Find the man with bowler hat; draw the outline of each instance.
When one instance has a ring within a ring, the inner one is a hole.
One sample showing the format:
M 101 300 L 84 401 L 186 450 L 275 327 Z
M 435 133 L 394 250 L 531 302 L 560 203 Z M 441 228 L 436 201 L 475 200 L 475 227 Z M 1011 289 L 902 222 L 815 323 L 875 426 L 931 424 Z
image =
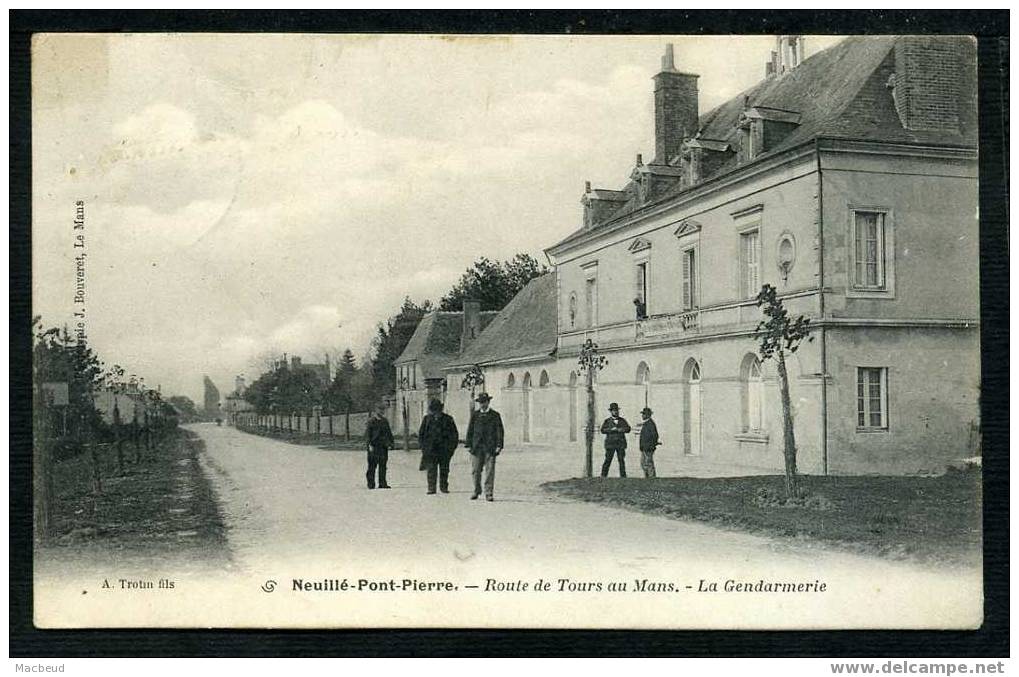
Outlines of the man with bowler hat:
M 659 437 L 656 425 L 652 418 L 653 411 L 650 408 L 646 407 L 640 412 L 643 420 L 640 435 L 639 443 L 641 455 L 641 466 L 645 474 L 645 478 L 656 478 L 656 470 L 654 462 L 654 454 L 656 447 L 660 445 Z
M 419 429 L 419 441 L 422 453 L 422 469 L 427 471 L 428 494 L 436 494 L 436 479 L 441 493 L 449 493 L 448 481 L 450 460 L 459 441 L 458 431 L 452 417 L 444 413 L 442 402 L 433 398 L 428 405 L 428 413 L 423 419 Z
M 626 435 L 632 430 L 626 419 L 620 416 L 618 403 L 612 402 L 609 407 L 610 416 L 602 424 L 601 431 L 605 436 L 605 458 L 601 472 L 601 477 L 607 477 L 614 455 L 618 456 L 620 477 L 626 477 L 625 460 L 625 453 L 627 445 Z
M 479 403 L 480 409 L 472 413 L 466 437 L 466 444 L 472 456 L 472 472 L 474 488 L 471 500 L 476 500 L 482 492 L 482 472 L 484 469 L 484 493 L 487 501 L 494 501 L 494 483 L 496 458 L 503 448 L 504 440 L 504 430 L 500 414 L 488 407 L 492 397 L 483 391 L 475 400 Z
M 389 489 L 386 476 L 389 449 L 393 447 L 394 441 L 390 425 L 384 415 L 384 405 L 378 405 L 371 413 L 367 426 L 365 436 L 367 444 L 367 456 L 368 466 L 366 476 L 368 489 L 374 489 L 376 485 L 375 481 L 376 469 L 378 473 L 378 485 L 380 489 Z

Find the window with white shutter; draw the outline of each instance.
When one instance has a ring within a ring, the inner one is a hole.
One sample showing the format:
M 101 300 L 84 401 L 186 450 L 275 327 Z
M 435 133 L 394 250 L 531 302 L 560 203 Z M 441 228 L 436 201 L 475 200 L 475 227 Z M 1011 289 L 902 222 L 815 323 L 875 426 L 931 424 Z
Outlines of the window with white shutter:
M 858 413 L 857 428 L 864 430 L 884 430 L 888 429 L 887 404 L 887 367 L 857 367 L 857 405 Z
M 741 296 L 745 298 L 752 298 L 759 293 L 761 284 L 760 273 L 760 237 L 759 230 L 752 230 L 741 233 L 740 238 Z
M 698 304 L 696 282 L 696 254 L 695 249 L 689 249 L 683 252 L 682 261 L 682 301 L 684 310 L 691 310 L 697 307 Z

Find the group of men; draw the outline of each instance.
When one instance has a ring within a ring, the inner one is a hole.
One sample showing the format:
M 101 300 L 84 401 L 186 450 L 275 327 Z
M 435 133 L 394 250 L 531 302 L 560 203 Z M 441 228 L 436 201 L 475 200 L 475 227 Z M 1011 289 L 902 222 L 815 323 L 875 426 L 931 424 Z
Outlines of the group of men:
M 496 459 L 504 447 L 504 430 L 500 414 L 490 408 L 491 396 L 482 392 L 476 399 L 479 408 L 472 413 L 465 439 L 465 445 L 472 457 L 473 500 L 479 499 L 483 491 L 487 501 L 494 501 L 494 486 Z M 449 464 L 459 443 L 459 433 L 453 418 L 443 411 L 444 407 L 441 401 L 432 399 L 419 428 L 418 437 L 422 455 L 419 469 L 426 472 L 428 494 L 449 493 Z M 369 489 L 374 489 L 376 470 L 378 475 L 379 488 L 390 488 L 386 481 L 386 468 L 389 450 L 393 445 L 393 436 L 388 422 L 381 408 L 372 413 L 366 432 L 368 459 L 367 484 Z
M 479 499 L 483 491 L 487 501 L 493 501 L 496 459 L 504 447 L 504 430 L 500 413 L 490 408 L 491 396 L 483 392 L 476 398 L 479 408 L 472 413 L 465 438 L 465 445 L 471 455 L 473 488 L 471 500 Z M 453 417 L 443 412 L 444 407 L 441 401 L 432 399 L 419 428 L 418 437 L 422 454 L 419 469 L 426 472 L 428 494 L 449 493 L 449 465 L 459 442 L 459 433 Z M 372 413 L 366 431 L 368 466 L 366 476 L 368 489 L 376 489 L 376 472 L 380 489 L 390 489 L 386 476 L 389 449 L 393 447 L 394 440 L 390 426 L 384 414 L 384 409 L 380 407 Z M 601 470 L 601 477 L 607 477 L 614 458 L 618 459 L 619 477 L 626 477 L 625 455 L 631 426 L 620 414 L 619 404 L 612 402 L 609 407 L 610 416 L 602 423 L 601 432 L 605 437 L 605 457 Z M 641 412 L 642 420 L 639 442 L 642 468 L 646 478 L 656 477 L 654 453 L 660 441 L 652 410 L 646 406 Z

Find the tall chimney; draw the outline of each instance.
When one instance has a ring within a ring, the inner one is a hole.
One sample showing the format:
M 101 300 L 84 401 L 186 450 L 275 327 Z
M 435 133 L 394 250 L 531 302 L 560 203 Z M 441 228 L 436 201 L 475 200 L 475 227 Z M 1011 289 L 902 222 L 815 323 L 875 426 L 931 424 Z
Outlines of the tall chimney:
M 243 395 L 245 390 L 246 385 L 244 376 L 240 375 L 235 376 L 235 389 L 238 395 Z
M 460 346 L 461 354 L 477 337 L 481 331 L 480 321 L 481 305 L 480 301 L 466 298 L 463 302 L 463 311 L 462 332 Z
M 894 75 L 890 82 L 895 107 L 904 128 L 914 130 L 958 132 L 960 127 L 961 109 L 967 99 L 975 100 L 974 43 L 972 38 L 957 36 L 901 36 L 896 41 L 894 50 L 895 68 Z
M 655 118 L 655 158 L 652 164 L 666 164 L 678 154 L 684 137 L 694 137 L 698 130 L 698 75 L 678 71 L 675 67 L 673 44 L 668 44 L 662 59 L 662 70 L 654 76 Z

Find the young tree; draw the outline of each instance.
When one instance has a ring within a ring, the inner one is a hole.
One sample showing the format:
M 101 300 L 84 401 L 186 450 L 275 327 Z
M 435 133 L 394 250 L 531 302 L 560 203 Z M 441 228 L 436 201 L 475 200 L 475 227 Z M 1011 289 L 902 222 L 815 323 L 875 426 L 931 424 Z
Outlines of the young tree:
M 595 429 L 595 400 L 594 383 L 595 373 L 603 368 L 607 363 L 607 359 L 599 353 L 598 345 L 588 338 L 581 350 L 578 362 L 580 368 L 585 374 L 587 398 L 587 404 L 585 434 L 585 460 L 584 475 L 588 478 L 593 477 L 593 449 Z
M 794 320 L 790 318 L 782 300 L 778 297 L 777 290 L 769 284 L 764 284 L 756 298 L 757 305 L 762 308 L 765 319 L 761 320 L 755 330 L 755 336 L 759 341 L 759 354 L 763 360 L 774 358 L 776 362 L 780 385 L 780 391 L 783 420 L 783 431 L 785 471 L 785 490 L 787 499 L 794 498 L 797 494 L 797 478 L 796 449 L 785 355 L 795 353 L 803 339 L 813 340 L 809 335 L 809 319 L 801 315 Z
M 484 388 L 485 380 L 484 372 L 480 365 L 474 364 L 466 372 L 461 384 L 462 387 L 470 390 L 469 414 L 468 420 L 472 419 L 475 409 L 475 400 L 476 390 L 479 386 Z

